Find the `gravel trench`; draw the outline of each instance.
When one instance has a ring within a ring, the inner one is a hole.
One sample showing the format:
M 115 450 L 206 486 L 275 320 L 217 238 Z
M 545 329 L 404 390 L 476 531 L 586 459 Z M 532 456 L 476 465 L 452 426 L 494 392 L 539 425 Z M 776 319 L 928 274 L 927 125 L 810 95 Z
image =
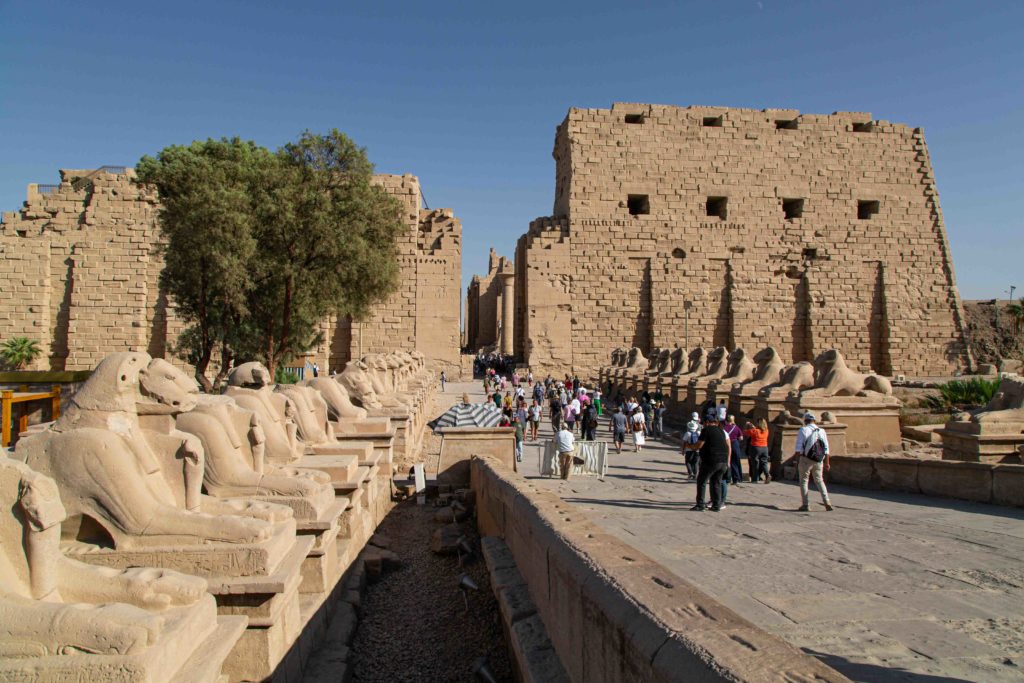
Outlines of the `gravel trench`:
M 369 585 L 362 597 L 359 622 L 351 648 L 350 661 L 353 665 L 353 680 L 358 682 L 431 681 L 475 681 L 474 664 L 486 655 L 488 667 L 497 681 L 512 681 L 512 671 L 502 630 L 500 613 L 490 585 L 485 563 L 480 555 L 460 569 L 456 556 L 437 556 L 430 549 L 431 534 L 441 525 L 433 519 L 437 509 L 430 505 L 420 506 L 411 500 L 397 505 L 376 531 L 390 539 L 390 549 L 398 554 L 402 564 L 398 569 L 386 571 L 380 579 Z M 466 612 L 458 582 L 463 571 L 479 586 L 479 592 L 467 591 L 469 608 Z M 479 539 L 472 521 L 468 520 L 459 526 L 479 553 Z

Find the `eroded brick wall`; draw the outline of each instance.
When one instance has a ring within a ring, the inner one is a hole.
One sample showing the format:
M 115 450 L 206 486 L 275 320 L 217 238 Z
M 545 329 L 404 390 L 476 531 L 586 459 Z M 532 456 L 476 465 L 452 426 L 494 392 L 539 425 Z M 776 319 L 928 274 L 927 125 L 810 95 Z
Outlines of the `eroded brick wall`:
M 41 194 L 36 185 L 29 186 L 28 198 L 21 211 L 4 213 L 0 281 L 5 291 L 17 292 L 0 306 L 0 326 L 4 338 L 24 336 L 37 340 L 45 350 L 33 369 L 88 370 L 106 355 L 118 351 L 144 351 L 163 355 L 169 332 L 173 337 L 182 327 L 157 285 L 162 262 L 155 252 L 160 235 L 156 226 L 156 193 L 135 183 L 133 169 L 101 170 L 61 170 L 61 183 Z
M 24 336 L 37 340 L 45 352 L 32 369 L 85 370 L 93 368 L 104 356 L 117 351 L 144 351 L 156 356 L 167 356 L 185 325 L 175 316 L 173 303 L 158 286 L 163 263 L 159 255 L 158 198 L 154 190 L 136 184 L 134 169 L 110 168 L 98 170 L 61 170 L 61 184 L 42 188 L 31 184 L 24 208 L 3 214 L 0 253 L 0 338 Z M 400 239 L 401 284 L 398 292 L 364 322 L 330 319 L 323 322 L 324 342 L 313 355 L 323 370 L 341 369 L 350 357 L 371 351 L 420 350 L 437 363 L 458 367 L 461 248 L 461 226 L 449 209 L 421 213 L 419 183 L 413 175 L 399 176 L 375 176 L 375 180 L 404 202 L 409 229 Z
M 772 343 L 788 361 L 803 360 L 828 347 L 839 347 L 854 366 L 889 374 L 947 374 L 969 364 L 958 292 L 928 152 L 921 130 L 874 119 L 867 112 L 801 116 L 797 111 L 617 104 L 610 109 L 571 109 L 557 131 L 554 152 L 556 163 L 555 217 L 535 220 L 516 251 L 522 320 L 516 342 L 535 371 L 595 371 L 616 347 L 729 346 L 754 350 Z

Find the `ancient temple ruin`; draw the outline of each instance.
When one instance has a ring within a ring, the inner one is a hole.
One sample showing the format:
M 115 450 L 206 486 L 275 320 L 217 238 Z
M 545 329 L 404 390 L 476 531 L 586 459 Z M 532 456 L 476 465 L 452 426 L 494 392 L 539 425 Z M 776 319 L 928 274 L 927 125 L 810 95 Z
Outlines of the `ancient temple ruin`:
M 555 136 L 556 187 L 553 216 L 535 220 L 517 243 L 515 258 L 516 291 L 515 352 L 536 371 L 594 373 L 617 347 L 637 347 L 645 354 L 656 348 L 772 346 L 793 362 L 809 360 L 830 347 L 842 348 L 852 364 L 886 375 L 947 374 L 970 365 L 961 306 L 929 155 L 921 129 L 874 119 L 869 113 L 802 114 L 794 110 L 764 110 L 615 103 L 611 109 L 570 109 Z
M 496 345 L 499 352 L 513 354 L 514 314 L 515 299 L 514 292 L 514 266 L 511 260 L 498 255 L 492 247 L 489 254 L 488 271 L 484 276 L 474 275 L 466 292 L 465 335 L 464 347 L 471 350 L 481 349 Z
M 28 186 L 26 203 L 20 210 L 4 213 L 0 233 L 0 286 L 11 295 L 0 302 L 0 325 L 8 336 L 24 336 L 36 340 L 45 351 L 34 369 L 89 370 L 114 351 L 143 351 L 157 358 L 167 355 L 185 325 L 175 314 L 174 303 L 158 283 L 163 261 L 156 252 L 160 239 L 157 193 L 136 182 L 133 168 L 106 166 L 96 170 L 60 170 L 60 184 Z M 368 352 L 422 351 L 435 364 L 452 372 L 459 364 L 459 303 L 461 259 L 461 224 L 450 209 L 423 209 L 419 180 L 413 175 L 376 175 L 373 179 L 404 204 L 407 230 L 398 240 L 400 288 L 388 301 L 376 306 L 365 321 L 324 320 L 325 342 L 308 358 L 326 372 Z

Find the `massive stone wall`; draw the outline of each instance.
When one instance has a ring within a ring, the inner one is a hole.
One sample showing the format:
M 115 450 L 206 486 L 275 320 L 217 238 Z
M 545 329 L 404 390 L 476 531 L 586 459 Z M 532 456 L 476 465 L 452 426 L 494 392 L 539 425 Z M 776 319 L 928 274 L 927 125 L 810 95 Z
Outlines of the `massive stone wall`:
M 61 182 L 55 186 L 29 185 L 26 204 L 20 211 L 4 213 L 0 243 L 0 286 L 9 293 L 0 305 L 0 329 L 3 337 L 24 336 L 37 340 L 45 351 L 33 369 L 76 370 L 92 369 L 106 354 L 127 349 L 163 356 L 168 337 L 174 338 L 181 328 L 158 284 L 162 262 L 155 252 L 160 234 L 156 226 L 157 199 L 154 191 L 135 184 L 133 169 L 106 168 L 97 170 L 60 170 Z
M 810 360 L 818 350 L 841 347 L 853 365 L 885 374 L 946 374 L 969 364 L 960 302 L 928 152 L 921 130 L 874 119 L 867 112 L 804 116 L 795 111 L 617 104 L 610 109 L 571 109 L 555 135 L 556 185 L 554 217 L 535 220 L 517 245 L 518 300 L 517 350 L 536 371 L 594 372 L 616 347 L 735 346 L 759 348 L 772 343 L 789 361 Z
M 26 336 L 38 341 L 45 351 L 33 369 L 90 370 L 105 356 L 116 351 L 143 351 L 157 357 L 165 356 L 184 327 L 158 282 L 163 263 L 159 255 L 158 198 L 154 190 L 137 184 L 133 168 L 105 167 L 98 170 L 61 170 L 61 184 L 50 186 L 29 185 L 27 200 L 21 210 L 4 213 L 0 233 L 0 286 L 6 295 L 0 301 L 0 337 Z M 325 320 L 325 343 L 313 354 L 322 369 L 340 368 L 349 358 L 373 351 L 420 350 L 438 365 L 459 367 L 459 306 L 461 257 L 461 226 L 450 210 L 421 211 L 419 183 L 416 177 L 380 175 L 374 179 L 405 204 L 408 230 L 399 240 L 401 271 L 400 289 L 387 303 L 377 306 L 365 322 Z
M 408 230 L 398 239 L 399 288 L 384 304 L 377 305 L 365 321 L 339 320 L 325 324 L 325 345 L 316 352 L 320 366 L 341 369 L 348 360 L 370 353 L 386 353 L 397 349 L 422 351 L 440 372 L 443 368 L 451 378 L 460 374 L 461 224 L 450 209 L 423 210 L 419 180 L 413 175 L 377 175 L 374 180 L 403 203 Z

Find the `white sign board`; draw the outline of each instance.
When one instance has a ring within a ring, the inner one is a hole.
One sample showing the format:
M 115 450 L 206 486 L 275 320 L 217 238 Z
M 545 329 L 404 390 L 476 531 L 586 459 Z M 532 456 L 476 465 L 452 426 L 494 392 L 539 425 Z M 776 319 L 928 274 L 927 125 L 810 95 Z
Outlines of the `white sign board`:
M 572 475 L 595 475 L 599 477 L 605 477 L 608 465 L 608 443 L 595 441 L 576 441 L 577 450 L 574 456 L 576 463 L 573 468 Z M 539 470 L 542 475 L 551 476 L 560 476 L 560 467 L 554 441 L 547 441 L 540 457 Z
M 425 473 L 424 464 L 421 463 L 413 465 L 415 484 L 415 491 L 418 493 L 424 492 L 426 487 Z

